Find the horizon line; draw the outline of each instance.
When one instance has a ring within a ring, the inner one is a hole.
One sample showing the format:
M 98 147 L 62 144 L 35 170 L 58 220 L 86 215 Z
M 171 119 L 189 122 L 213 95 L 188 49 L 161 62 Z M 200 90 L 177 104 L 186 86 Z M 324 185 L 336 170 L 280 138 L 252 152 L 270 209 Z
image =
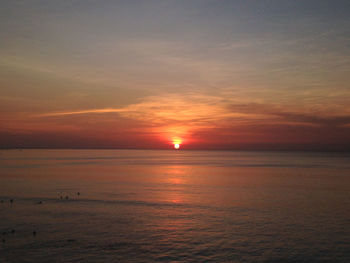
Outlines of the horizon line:
M 127 147 L 122 148 L 100 147 L 76 147 L 72 148 L 66 147 L 8 147 L 4 148 L 0 147 L 0 150 L 134 150 L 157 151 L 172 151 L 176 152 L 183 151 L 222 151 L 226 152 L 230 151 L 243 152 L 319 152 L 350 153 L 350 149 L 266 149 L 209 149 L 189 149 L 183 148 L 178 150 L 171 148 L 125 148 Z

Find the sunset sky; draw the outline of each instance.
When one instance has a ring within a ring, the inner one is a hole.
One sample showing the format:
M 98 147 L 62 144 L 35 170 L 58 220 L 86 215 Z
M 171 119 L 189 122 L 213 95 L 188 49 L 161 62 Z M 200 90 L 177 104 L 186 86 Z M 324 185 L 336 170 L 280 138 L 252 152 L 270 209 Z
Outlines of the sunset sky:
M 10 1 L 1 1 L 0 16 L 0 148 L 171 148 L 175 140 L 184 149 L 350 150 L 350 1 L 261 0 L 251 1 L 220 0 L 96 1 Z

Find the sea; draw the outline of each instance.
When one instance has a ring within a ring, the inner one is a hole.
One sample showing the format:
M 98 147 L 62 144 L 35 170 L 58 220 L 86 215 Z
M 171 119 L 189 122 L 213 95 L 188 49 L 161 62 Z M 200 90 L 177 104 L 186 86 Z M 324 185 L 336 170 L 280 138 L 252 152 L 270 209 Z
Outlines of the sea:
M 144 150 L 0 150 L 0 262 L 315 262 L 350 262 L 350 153 L 240 151 Z

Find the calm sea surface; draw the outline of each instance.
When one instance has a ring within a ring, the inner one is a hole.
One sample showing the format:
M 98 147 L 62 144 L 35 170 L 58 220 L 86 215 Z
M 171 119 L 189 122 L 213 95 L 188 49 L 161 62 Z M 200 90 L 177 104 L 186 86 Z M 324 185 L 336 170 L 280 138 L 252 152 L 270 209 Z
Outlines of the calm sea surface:
M 350 154 L 322 153 L 184 151 L 100 150 L 4 150 L 0 152 L 0 210 L 0 262 L 350 262 Z

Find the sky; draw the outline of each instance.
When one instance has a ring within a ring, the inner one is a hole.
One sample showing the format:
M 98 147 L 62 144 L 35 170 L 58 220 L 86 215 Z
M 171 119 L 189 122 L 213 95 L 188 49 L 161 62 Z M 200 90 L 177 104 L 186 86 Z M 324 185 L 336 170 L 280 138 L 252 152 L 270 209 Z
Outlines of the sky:
M 171 149 L 174 143 L 180 143 L 182 149 L 247 150 L 350 150 L 350 1 L 278 0 L 196 0 L 92 1 L 88 0 L 62 1 L 25 1 L 3 0 L 0 9 L 0 148 L 116 148 Z

